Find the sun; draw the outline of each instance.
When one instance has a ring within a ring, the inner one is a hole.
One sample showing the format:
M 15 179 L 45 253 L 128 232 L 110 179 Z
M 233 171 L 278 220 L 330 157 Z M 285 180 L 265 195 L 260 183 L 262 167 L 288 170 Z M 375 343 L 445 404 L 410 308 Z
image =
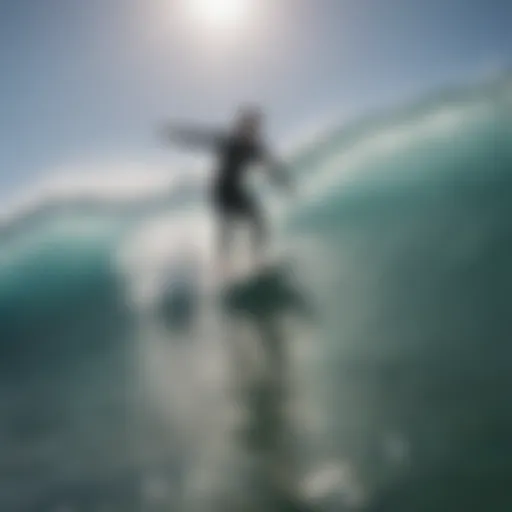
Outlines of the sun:
M 194 19 L 204 27 L 220 30 L 227 30 L 245 22 L 248 18 L 250 14 L 250 6 L 251 0 L 187 0 L 190 14 Z

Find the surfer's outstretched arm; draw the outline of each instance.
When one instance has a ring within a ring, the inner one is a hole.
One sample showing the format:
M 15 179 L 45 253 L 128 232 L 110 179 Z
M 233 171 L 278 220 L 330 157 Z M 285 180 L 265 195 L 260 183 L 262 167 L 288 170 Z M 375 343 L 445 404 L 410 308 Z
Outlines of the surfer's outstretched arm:
M 194 149 L 212 149 L 216 148 L 221 144 L 225 137 L 221 132 L 209 129 L 186 125 L 177 125 L 169 124 L 164 126 L 163 133 L 166 142 Z

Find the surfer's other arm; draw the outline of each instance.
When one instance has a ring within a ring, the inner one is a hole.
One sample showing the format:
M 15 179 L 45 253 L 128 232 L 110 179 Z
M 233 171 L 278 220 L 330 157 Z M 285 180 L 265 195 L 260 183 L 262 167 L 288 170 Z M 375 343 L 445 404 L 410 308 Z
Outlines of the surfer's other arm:
M 169 143 L 187 147 L 193 149 L 213 149 L 219 146 L 224 138 L 223 134 L 219 131 L 194 126 L 174 125 L 171 124 L 164 126 L 163 135 L 166 142 Z
M 267 169 L 273 182 L 278 186 L 283 188 L 290 189 L 292 188 L 292 182 L 288 167 L 284 162 L 277 158 L 272 154 L 267 151 L 263 152 L 263 163 Z

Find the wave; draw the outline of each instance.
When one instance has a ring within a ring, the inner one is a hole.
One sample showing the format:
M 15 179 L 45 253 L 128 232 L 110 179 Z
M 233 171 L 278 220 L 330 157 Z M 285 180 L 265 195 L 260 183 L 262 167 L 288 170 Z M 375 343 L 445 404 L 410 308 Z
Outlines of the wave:
M 287 161 L 293 174 L 300 179 L 310 174 L 312 181 L 320 181 L 317 174 L 327 167 L 337 167 L 334 171 L 341 177 L 347 174 L 347 164 L 355 151 L 374 157 L 373 152 L 397 149 L 418 142 L 428 142 L 428 136 L 447 136 L 469 126 L 476 129 L 484 123 L 490 130 L 504 128 L 499 124 L 507 122 L 510 114 L 512 79 L 511 74 L 505 74 L 496 81 L 476 86 L 445 89 L 415 103 L 357 120 L 337 128 L 330 123 L 328 129 L 316 128 L 313 135 L 288 151 Z M 204 173 L 190 173 L 193 177 L 178 182 L 170 171 L 149 172 L 145 168 L 131 172 L 109 172 L 63 175 L 37 186 L 20 198 L 14 198 L 0 213 L 0 241 L 16 232 L 27 230 L 32 223 L 39 225 L 44 221 L 65 215 L 87 216 L 94 214 L 120 217 L 127 215 L 129 219 L 167 208 L 180 209 L 186 204 L 202 199 L 206 188 Z M 503 143 L 508 143 L 509 133 L 504 129 L 501 137 Z M 370 162 L 365 162 L 365 167 L 378 168 Z
M 310 479 L 311 486 L 323 489 L 332 478 L 338 488 L 346 474 L 362 473 L 357 498 L 364 501 L 397 499 L 404 471 L 409 471 L 415 487 L 421 475 L 441 474 L 446 460 L 458 468 L 462 484 L 466 466 L 475 474 L 488 464 L 496 472 L 508 445 L 497 425 L 508 421 L 488 403 L 509 404 L 508 308 L 510 247 L 512 76 L 491 83 L 439 93 L 417 103 L 320 133 L 287 156 L 299 186 L 296 201 L 285 207 L 279 234 L 285 246 L 300 258 L 300 279 L 321 310 L 322 325 L 313 336 L 306 328 L 295 328 L 293 355 L 305 350 L 296 382 L 300 390 L 313 388 L 323 400 L 308 399 L 298 405 L 301 429 L 315 431 L 313 446 L 300 437 L 300 456 L 329 470 Z M 159 311 L 145 306 L 154 305 L 155 291 L 167 288 L 189 263 L 196 280 L 209 244 L 203 209 L 205 188 L 200 178 L 179 184 L 161 172 L 151 179 L 145 170 L 127 177 L 68 178 L 40 188 L 3 212 L 0 221 L 0 444 L 3 448 L 0 472 L 5 493 L 0 494 L 0 509 L 33 510 L 82 502 L 99 506 L 129 496 L 162 496 L 177 506 L 176 487 L 197 470 L 197 458 L 212 457 L 206 479 L 214 477 L 216 456 L 197 452 L 198 439 L 212 441 L 214 426 L 232 413 L 225 406 L 223 357 L 218 332 L 208 323 L 190 340 L 167 328 Z M 347 491 L 329 489 L 315 499 L 339 503 Z M 136 481 L 141 493 L 125 490 Z M 447 411 L 454 409 L 469 426 Z M 324 388 L 337 389 L 335 398 Z M 216 451 L 227 440 L 221 436 Z M 470 439 L 481 441 L 477 449 Z

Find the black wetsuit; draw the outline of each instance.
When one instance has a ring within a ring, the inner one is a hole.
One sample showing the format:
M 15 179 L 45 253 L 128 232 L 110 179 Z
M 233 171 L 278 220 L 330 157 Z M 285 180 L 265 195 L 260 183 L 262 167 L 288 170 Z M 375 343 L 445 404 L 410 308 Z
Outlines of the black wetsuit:
M 218 160 L 216 176 L 213 183 L 212 192 L 213 204 L 216 212 L 224 216 L 238 216 L 259 219 L 259 211 L 256 202 L 244 188 L 244 177 L 248 167 L 252 164 L 269 160 L 267 153 L 262 144 L 256 143 L 234 135 L 228 135 L 205 130 L 187 127 L 188 128 L 171 128 L 170 136 L 176 142 L 189 146 L 207 148 L 215 152 Z
M 232 137 L 219 138 L 217 143 L 218 159 L 219 159 L 217 172 L 212 191 L 214 207 L 221 215 L 258 217 L 258 209 L 254 198 L 245 190 L 243 182 L 246 170 L 252 164 L 266 160 L 266 153 L 262 146 L 240 138 Z

